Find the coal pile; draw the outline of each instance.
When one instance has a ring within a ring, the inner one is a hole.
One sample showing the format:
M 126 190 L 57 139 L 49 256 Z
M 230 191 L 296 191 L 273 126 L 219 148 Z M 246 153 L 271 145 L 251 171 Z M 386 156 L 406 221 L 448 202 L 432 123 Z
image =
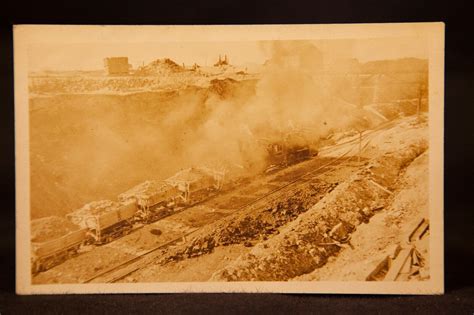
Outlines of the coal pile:
M 116 202 L 108 200 L 103 200 L 99 201 L 94 201 L 87 204 L 81 208 L 75 211 L 73 214 L 78 216 L 101 215 L 111 211 L 113 211 L 119 208 L 120 204 Z
M 179 261 L 188 258 L 197 257 L 206 254 L 210 253 L 215 249 L 216 245 L 215 239 L 211 236 L 207 236 L 202 238 L 194 238 L 186 248 L 172 255 L 167 257 L 159 263 L 163 264 L 174 261 Z
M 218 244 L 225 245 L 238 244 L 256 240 L 265 240 L 274 234 L 278 234 L 278 228 L 294 220 L 301 214 L 307 211 L 323 197 L 327 193 L 335 188 L 338 184 L 330 184 L 319 181 L 308 184 L 296 191 L 285 194 L 262 211 L 250 215 L 235 221 L 231 224 L 218 230 L 215 235 Z
M 321 232 L 316 224 L 304 235 L 297 235 L 285 236 L 281 246 L 273 253 L 275 254 L 262 259 L 253 254 L 259 251 L 259 247 L 268 248 L 265 243 L 260 244 L 254 248 L 251 253 L 244 255 L 243 260 L 245 260 L 246 268 L 226 268 L 214 274 L 211 280 L 224 281 L 274 281 L 274 279 L 290 279 L 302 273 L 306 273 L 324 265 L 327 261 L 327 258 L 334 254 L 338 250 L 336 246 L 330 245 L 324 246 L 320 244 L 333 244 L 334 240 L 330 238 L 327 234 Z M 277 268 L 283 264 L 286 268 Z
M 162 181 L 158 180 L 149 180 L 142 183 L 119 195 L 118 199 L 122 201 L 139 198 L 140 199 L 148 199 L 158 194 L 165 193 L 170 190 L 173 190 L 173 187 Z
M 227 246 L 237 244 L 242 244 L 247 247 L 253 247 L 256 242 L 269 239 L 273 235 L 279 234 L 278 228 L 296 219 L 301 214 L 307 211 L 315 204 L 326 194 L 335 188 L 337 184 L 324 182 L 315 179 L 294 191 L 283 194 L 269 206 L 261 208 L 254 209 L 234 215 L 224 222 L 213 228 L 211 232 L 197 237 L 190 244 L 183 248 L 178 248 L 176 252 L 162 262 L 178 261 L 187 258 L 199 256 L 204 254 L 211 253 L 216 246 Z

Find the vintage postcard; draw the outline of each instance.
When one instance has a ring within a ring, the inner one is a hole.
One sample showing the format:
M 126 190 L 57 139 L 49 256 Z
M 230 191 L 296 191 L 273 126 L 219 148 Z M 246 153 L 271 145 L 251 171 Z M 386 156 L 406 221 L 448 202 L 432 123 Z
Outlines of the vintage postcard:
M 443 205 L 444 23 L 399 23 L 395 24 L 193 26 L 120 26 L 18 25 L 14 27 L 16 166 L 17 294 L 197 292 L 369 293 L 376 294 L 440 294 L 444 292 L 443 263 Z

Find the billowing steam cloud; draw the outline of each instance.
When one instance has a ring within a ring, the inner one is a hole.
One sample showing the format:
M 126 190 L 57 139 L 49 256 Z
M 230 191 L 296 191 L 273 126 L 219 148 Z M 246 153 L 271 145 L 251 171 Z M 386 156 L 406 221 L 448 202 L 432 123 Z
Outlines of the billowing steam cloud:
M 331 130 L 344 128 L 352 122 L 353 117 L 348 111 L 347 105 L 343 105 L 335 99 L 336 92 L 344 85 L 345 81 L 339 77 L 326 75 L 325 71 L 323 55 L 315 46 L 308 42 L 291 42 L 273 42 L 265 44 L 263 48 L 271 51 L 272 58 L 267 61 L 262 78 L 260 79 L 251 95 L 242 93 L 226 100 L 211 98 L 205 104 L 211 111 L 207 119 L 196 132 L 197 139 L 188 151 L 188 156 L 198 157 L 199 162 L 214 157 L 237 164 L 261 163 L 264 153 L 263 148 L 256 140 L 263 138 L 275 141 L 281 140 L 281 135 L 296 130 L 303 131 L 308 141 L 315 142 Z
M 142 93 L 121 96 L 101 95 L 71 95 L 32 99 L 31 107 L 40 109 L 31 113 L 32 187 L 32 216 L 37 217 L 68 212 L 90 201 L 107 198 L 114 199 L 119 193 L 147 179 L 164 179 L 180 169 L 195 165 L 224 166 L 228 169 L 253 170 L 260 169 L 264 166 L 265 148 L 261 140 L 273 141 L 281 139 L 282 135 L 289 131 L 300 130 L 310 142 L 315 142 L 330 131 L 342 128 L 349 125 L 353 116 L 334 96 L 347 85 L 345 81 L 336 76 L 328 76 L 324 57 L 316 47 L 308 42 L 275 42 L 263 44 L 262 48 L 270 51 L 272 56 L 265 65 L 263 74 L 257 83 L 225 81 L 230 94 L 219 95 L 204 89 L 190 88 L 169 94 L 157 93 Z

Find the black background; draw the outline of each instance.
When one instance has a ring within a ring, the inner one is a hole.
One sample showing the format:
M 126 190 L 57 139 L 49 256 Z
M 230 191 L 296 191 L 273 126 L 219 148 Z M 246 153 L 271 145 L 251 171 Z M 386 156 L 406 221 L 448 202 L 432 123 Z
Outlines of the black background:
M 199 312 L 248 313 L 252 312 L 295 313 L 359 312 L 382 313 L 453 313 L 474 314 L 473 226 L 474 206 L 472 201 L 473 189 L 473 120 L 473 69 L 474 57 L 472 45 L 474 16 L 468 1 L 361 1 L 255 1 L 247 3 L 243 1 L 208 1 L 204 3 L 176 0 L 164 2 L 156 1 L 39 1 L 25 2 L 11 0 L 0 5 L 0 81 L 0 135 L 1 141 L 0 172 L 0 313 L 90 313 L 94 312 L 119 313 L 139 312 L 190 313 Z M 12 24 L 281 24 L 320 23 L 421 22 L 442 21 L 446 23 L 445 134 L 445 270 L 446 295 L 441 296 L 395 296 L 327 295 L 251 294 L 186 294 L 19 296 L 15 296 L 15 209 L 13 62 Z

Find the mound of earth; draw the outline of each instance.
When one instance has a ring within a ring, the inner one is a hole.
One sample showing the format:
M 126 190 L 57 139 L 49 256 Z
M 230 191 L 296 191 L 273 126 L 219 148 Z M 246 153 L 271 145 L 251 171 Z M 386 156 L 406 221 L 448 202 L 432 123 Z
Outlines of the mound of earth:
M 389 206 L 374 215 L 371 219 L 369 224 L 360 225 L 351 236 L 351 244 L 355 247 L 342 250 L 334 259 L 329 259 L 328 263 L 310 273 L 291 279 L 295 281 L 365 281 L 367 277 L 380 263 L 386 257 L 392 253 L 398 244 L 405 244 L 407 235 L 411 233 L 415 224 L 419 222 L 421 217 L 429 218 L 429 189 L 428 152 L 426 152 L 416 158 L 406 169 L 404 173 L 398 180 L 397 188 Z M 429 275 L 429 237 L 425 237 L 422 241 L 417 242 L 415 246 L 425 262 L 423 268 L 425 274 Z M 409 280 L 425 280 L 421 273 L 410 275 Z
M 159 264 L 165 264 L 172 261 L 180 261 L 184 259 L 199 256 L 213 252 L 216 247 L 242 244 L 247 247 L 253 247 L 255 242 L 263 241 L 279 233 L 278 228 L 294 220 L 301 214 L 308 210 L 327 193 L 336 187 L 337 184 L 331 184 L 314 179 L 295 190 L 287 192 L 281 195 L 269 205 L 262 207 L 253 207 L 241 213 L 237 213 L 204 229 L 199 235 L 195 235 L 191 242 L 173 249 L 167 256 L 160 260 Z
M 108 200 L 102 200 L 98 201 L 94 201 L 87 204 L 80 209 L 77 210 L 73 212 L 74 214 L 79 216 L 82 215 L 101 215 L 108 212 L 113 211 L 119 208 L 120 204 L 116 202 Z
M 140 75 L 150 76 L 157 75 L 168 75 L 173 73 L 177 73 L 185 71 L 182 66 L 180 66 L 175 62 L 168 58 L 163 59 L 158 59 L 150 63 L 149 64 L 138 69 L 135 74 Z
M 388 152 L 371 162 L 345 182 L 341 184 L 308 211 L 284 227 L 280 234 L 254 247 L 248 254 L 244 255 L 221 270 L 214 273 L 209 281 L 284 281 L 310 272 L 324 265 L 330 257 L 338 253 L 341 248 L 350 247 L 351 233 L 362 223 L 366 223 L 379 210 L 387 206 L 393 193 L 386 187 L 392 187 L 397 180 L 400 173 L 417 157 L 427 149 L 427 139 L 410 139 L 400 150 L 393 152 Z
M 227 78 L 223 79 L 214 79 L 210 81 L 210 89 L 209 87 L 210 92 L 213 92 L 223 98 L 230 97 L 232 94 L 233 88 L 235 88 L 235 84 L 239 81 L 237 81 L 231 78 Z

